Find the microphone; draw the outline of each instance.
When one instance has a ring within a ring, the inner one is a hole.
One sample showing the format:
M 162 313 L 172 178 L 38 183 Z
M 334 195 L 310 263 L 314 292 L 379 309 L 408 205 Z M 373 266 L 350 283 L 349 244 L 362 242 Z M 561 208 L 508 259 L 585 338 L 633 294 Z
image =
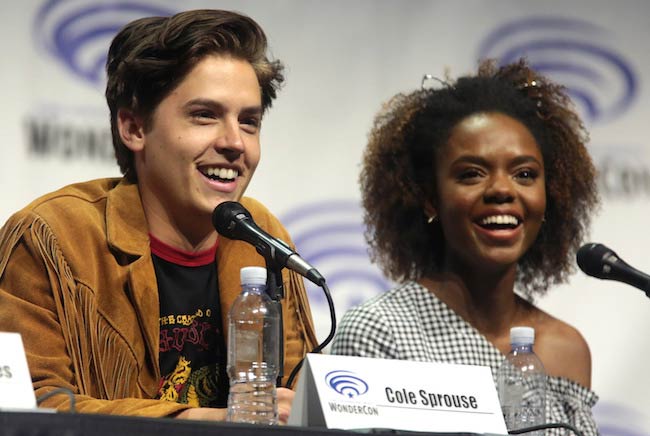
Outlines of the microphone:
M 218 205 L 214 210 L 212 216 L 212 223 L 218 233 L 230 239 L 245 241 L 253 245 L 258 253 L 281 268 L 287 267 L 301 275 L 320 287 L 325 283 L 325 279 L 316 269 L 303 259 L 283 241 L 272 236 L 257 226 L 248 210 L 239 203 L 234 201 L 227 201 Z
M 589 243 L 582 246 L 578 251 L 576 256 L 578 265 L 583 272 L 590 276 L 602 279 L 619 281 L 628 284 L 644 291 L 649 298 L 650 296 L 650 276 L 632 267 L 622 260 L 614 251 L 602 244 L 596 243 Z

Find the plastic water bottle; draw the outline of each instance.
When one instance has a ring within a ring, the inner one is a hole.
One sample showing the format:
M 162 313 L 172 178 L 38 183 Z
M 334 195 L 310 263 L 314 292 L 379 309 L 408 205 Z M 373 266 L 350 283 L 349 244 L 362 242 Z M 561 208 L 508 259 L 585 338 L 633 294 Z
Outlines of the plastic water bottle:
M 231 307 L 228 318 L 228 360 L 227 369 L 230 382 L 227 417 L 227 421 L 257 424 L 278 424 L 277 394 L 275 386 L 279 371 L 279 331 L 280 315 L 277 303 L 270 299 L 266 292 L 266 269 L 259 267 L 243 267 L 240 272 L 242 291 Z
M 546 401 L 546 374 L 542 362 L 533 351 L 535 331 L 532 327 L 512 327 L 510 334 L 511 350 L 500 367 L 497 374 L 498 392 L 505 422 L 509 431 L 546 423 L 545 413 Z M 543 430 L 533 433 L 526 434 L 543 435 Z

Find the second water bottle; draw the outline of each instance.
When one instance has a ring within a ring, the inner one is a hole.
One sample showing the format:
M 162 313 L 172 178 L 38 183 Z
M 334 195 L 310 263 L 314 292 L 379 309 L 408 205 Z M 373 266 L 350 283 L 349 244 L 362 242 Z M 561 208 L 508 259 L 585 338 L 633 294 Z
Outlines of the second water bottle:
M 535 332 L 532 327 L 513 327 L 510 332 L 511 350 L 499 369 L 497 376 L 498 390 L 499 397 L 507 428 L 511 430 L 520 429 L 545 423 L 546 390 L 546 374 L 542 362 L 533 351 Z M 543 430 L 535 433 L 526 433 L 533 435 L 543 435 Z

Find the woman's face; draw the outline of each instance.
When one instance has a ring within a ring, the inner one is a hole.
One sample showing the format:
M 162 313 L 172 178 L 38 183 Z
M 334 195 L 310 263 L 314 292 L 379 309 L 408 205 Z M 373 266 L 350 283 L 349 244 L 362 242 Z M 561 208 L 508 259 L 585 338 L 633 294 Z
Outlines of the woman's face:
M 516 267 L 518 261 L 535 241 L 544 217 L 546 202 L 544 167 L 542 154 L 533 136 L 523 124 L 508 116 L 497 113 L 473 114 L 459 122 L 453 129 L 448 143 L 438 151 L 436 167 L 437 183 L 437 197 L 431 211 L 438 216 L 445 240 L 445 263 L 447 267 L 469 269 L 474 271 L 497 272 Z

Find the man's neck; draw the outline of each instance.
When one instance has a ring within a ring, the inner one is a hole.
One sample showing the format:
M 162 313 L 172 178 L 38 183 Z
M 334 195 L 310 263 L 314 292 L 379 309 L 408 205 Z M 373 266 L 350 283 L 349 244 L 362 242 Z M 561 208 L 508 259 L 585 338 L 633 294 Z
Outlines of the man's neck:
M 180 250 L 187 252 L 199 252 L 211 249 L 216 243 L 218 235 L 208 220 L 197 217 L 189 217 L 181 222 L 173 219 L 170 215 L 163 213 L 158 213 L 154 210 L 145 206 L 144 210 L 150 234 L 165 244 Z M 201 221 L 206 221 L 205 225 L 200 225 Z

